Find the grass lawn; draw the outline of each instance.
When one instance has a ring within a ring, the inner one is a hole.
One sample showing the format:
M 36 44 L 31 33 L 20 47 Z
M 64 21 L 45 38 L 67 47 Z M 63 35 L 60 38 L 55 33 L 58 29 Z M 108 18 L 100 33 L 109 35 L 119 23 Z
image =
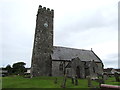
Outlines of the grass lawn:
M 120 82 L 116 82 L 115 77 L 110 77 L 109 79 L 104 82 L 107 84 L 112 85 L 116 85 L 120 86 Z
M 63 81 L 63 77 L 57 77 L 58 81 L 57 79 L 58 83 L 56 84 L 54 83 L 55 79 L 55 77 L 39 77 L 29 78 L 25 78 L 18 76 L 13 76 L 15 77 L 11 76 L 12 77 L 8 76 L 10 77 L 3 77 L 2 80 L 2 88 L 61 88 L 62 83 Z M 71 83 L 71 79 L 69 78 L 67 78 L 66 87 L 67 88 L 89 88 L 87 84 L 87 79 L 79 79 L 78 84 L 77 86 L 76 86 Z M 117 82 L 115 82 L 115 78 L 113 77 L 110 78 L 104 82 L 107 84 L 119 85 L 118 84 L 120 85 L 120 81 L 119 83 Z M 93 87 L 99 87 L 99 84 L 97 82 L 93 81 L 92 82 Z

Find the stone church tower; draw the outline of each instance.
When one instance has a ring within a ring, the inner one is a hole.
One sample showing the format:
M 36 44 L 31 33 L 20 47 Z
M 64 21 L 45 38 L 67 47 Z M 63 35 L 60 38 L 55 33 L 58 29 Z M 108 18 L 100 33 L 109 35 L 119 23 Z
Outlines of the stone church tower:
M 52 70 L 52 66 L 51 55 L 53 51 L 52 52 L 53 48 L 53 25 L 54 11 L 49 9 L 50 8 L 42 7 L 40 4 L 38 11 L 36 21 L 36 25 L 35 34 L 34 39 L 35 37 L 34 42 L 33 50 L 32 59 L 31 70 L 31 74 L 33 77 L 38 76 L 51 76 Z

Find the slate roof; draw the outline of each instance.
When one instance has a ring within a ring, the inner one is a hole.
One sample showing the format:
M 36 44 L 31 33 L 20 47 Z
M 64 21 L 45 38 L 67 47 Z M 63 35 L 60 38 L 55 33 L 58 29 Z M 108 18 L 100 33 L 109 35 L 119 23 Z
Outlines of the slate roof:
M 96 62 L 101 62 L 100 58 L 92 51 L 90 50 L 78 49 L 70 48 L 62 47 L 54 46 L 53 49 L 53 54 L 51 54 L 52 60 L 66 60 L 71 61 L 71 59 L 78 57 L 79 57 L 81 61 L 89 61 L 94 60 Z
M 103 69 L 104 72 L 112 72 L 110 71 L 114 68 L 106 68 L 108 69 Z

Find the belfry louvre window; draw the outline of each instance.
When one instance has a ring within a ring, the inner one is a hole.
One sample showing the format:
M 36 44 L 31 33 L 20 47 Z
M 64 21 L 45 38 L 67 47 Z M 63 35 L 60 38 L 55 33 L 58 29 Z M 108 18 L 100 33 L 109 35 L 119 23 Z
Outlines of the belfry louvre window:
M 62 71 L 63 71 L 63 63 L 61 62 L 59 66 L 59 70 Z

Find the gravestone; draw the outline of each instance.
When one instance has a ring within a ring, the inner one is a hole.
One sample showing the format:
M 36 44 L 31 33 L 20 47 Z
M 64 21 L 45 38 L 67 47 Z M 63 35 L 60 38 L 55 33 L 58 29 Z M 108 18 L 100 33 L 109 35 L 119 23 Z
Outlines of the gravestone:
M 62 85 L 61 86 L 62 88 L 66 88 L 66 84 L 67 78 L 65 74 Z
M 74 77 L 71 78 L 72 84 L 74 84 Z
M 98 77 L 99 86 L 102 84 L 104 84 L 104 76 L 102 74 L 98 74 L 97 73 Z
M 106 73 L 104 73 L 103 76 L 104 81 L 108 79 L 108 74 Z
M 55 78 L 54 83 L 57 84 L 57 80 L 58 82 L 57 78 Z
M 78 78 L 79 77 L 75 76 L 75 85 L 78 85 Z
M 116 81 L 116 82 L 120 82 L 119 75 L 116 71 L 114 74 Z
M 88 87 L 91 87 L 92 85 L 91 77 L 89 76 L 87 76 L 88 83 Z

